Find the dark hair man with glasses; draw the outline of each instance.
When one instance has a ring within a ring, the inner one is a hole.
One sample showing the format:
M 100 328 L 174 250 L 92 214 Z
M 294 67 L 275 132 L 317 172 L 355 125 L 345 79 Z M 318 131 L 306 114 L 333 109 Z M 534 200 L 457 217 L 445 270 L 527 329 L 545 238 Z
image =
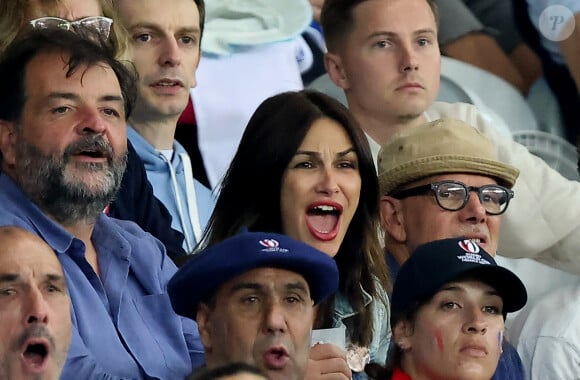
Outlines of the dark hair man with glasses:
M 385 247 L 392 278 L 396 279 L 398 269 L 419 245 L 441 239 L 463 237 L 477 243 L 489 253 L 496 256 L 501 220 L 500 215 L 505 212 L 514 193 L 511 189 L 514 185 L 519 174 L 518 169 L 498 161 L 493 144 L 476 129 L 462 121 L 451 119 L 440 119 L 399 133 L 381 148 L 378 157 L 378 169 L 381 194 L 381 221 L 385 234 Z M 523 367 L 514 347 L 506 343 L 494 379 L 523 379 Z

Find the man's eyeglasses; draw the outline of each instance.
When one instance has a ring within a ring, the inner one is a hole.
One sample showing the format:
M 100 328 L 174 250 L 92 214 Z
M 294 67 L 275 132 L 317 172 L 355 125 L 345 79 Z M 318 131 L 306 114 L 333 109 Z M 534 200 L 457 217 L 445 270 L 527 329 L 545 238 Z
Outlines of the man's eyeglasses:
M 456 211 L 460 210 L 466 206 L 469 200 L 469 195 L 471 191 L 477 192 L 479 200 L 485 209 L 487 214 L 494 215 L 499 215 L 505 212 L 508 206 L 510 200 L 515 195 L 512 190 L 499 185 L 486 185 L 479 187 L 470 186 L 458 181 L 441 181 L 395 192 L 391 196 L 397 199 L 402 199 L 407 197 L 427 194 L 431 192 L 435 195 L 436 200 L 439 206 L 444 209 L 450 211 Z
M 34 29 L 41 29 L 58 28 L 68 30 L 74 29 L 76 32 L 81 28 L 88 31 L 95 32 L 104 40 L 108 39 L 113 20 L 109 18 L 101 16 L 90 16 L 92 17 L 87 17 L 74 21 L 68 21 L 68 20 L 56 17 L 42 17 L 30 21 L 30 23 Z

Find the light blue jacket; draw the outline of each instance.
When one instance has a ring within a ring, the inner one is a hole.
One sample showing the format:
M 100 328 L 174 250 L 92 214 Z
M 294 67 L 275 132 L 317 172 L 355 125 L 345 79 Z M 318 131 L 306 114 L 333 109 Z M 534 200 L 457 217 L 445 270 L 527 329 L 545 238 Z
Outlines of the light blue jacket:
M 171 163 L 134 129 L 129 126 L 128 131 L 128 137 L 144 164 L 148 179 L 152 186 L 155 196 L 165 205 L 172 217 L 172 228 L 183 233 L 185 237 L 184 242 L 184 248 L 187 252 L 191 252 L 197 243 L 200 233 L 204 230 L 215 205 L 215 198 L 210 190 L 193 178 L 191 171 L 185 170 L 183 156 L 189 157 L 182 145 L 175 141 L 173 147 L 174 151 Z M 186 182 L 193 184 L 195 202 L 187 195 Z M 200 228 L 196 230 L 193 224 L 197 222 Z
M 373 322 L 373 333 L 371 343 L 369 347 L 370 359 L 371 363 L 385 364 L 387 353 L 391 338 L 390 319 L 390 306 L 384 304 L 378 300 L 374 300 L 370 294 L 361 287 L 365 301 L 365 306 L 372 308 Z M 338 327 L 345 326 L 347 329 L 347 345 L 350 343 L 348 339 L 348 324 L 344 321 L 356 314 L 348 300 L 342 294 L 337 293 L 335 300 L 335 310 L 333 318 L 333 327 Z M 358 380 L 362 380 L 367 379 L 365 372 L 353 373 L 353 379 Z M 385 292 L 382 291 L 385 300 L 388 302 L 388 298 Z M 380 285 L 377 285 L 380 291 Z

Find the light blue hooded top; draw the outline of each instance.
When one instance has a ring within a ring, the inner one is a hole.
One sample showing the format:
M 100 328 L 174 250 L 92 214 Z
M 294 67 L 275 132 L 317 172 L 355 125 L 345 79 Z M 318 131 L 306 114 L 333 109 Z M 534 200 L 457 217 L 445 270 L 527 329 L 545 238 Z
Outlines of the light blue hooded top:
M 144 164 L 148 179 L 152 185 L 154 194 L 165 206 L 172 216 L 172 228 L 183 233 L 185 237 L 184 242 L 184 248 L 189 254 L 195 248 L 214 208 L 216 200 L 211 191 L 198 181 L 193 178 L 189 156 L 181 144 L 174 140 L 173 147 L 173 156 L 170 162 L 162 153 L 157 150 L 132 127 L 128 127 L 128 137 Z

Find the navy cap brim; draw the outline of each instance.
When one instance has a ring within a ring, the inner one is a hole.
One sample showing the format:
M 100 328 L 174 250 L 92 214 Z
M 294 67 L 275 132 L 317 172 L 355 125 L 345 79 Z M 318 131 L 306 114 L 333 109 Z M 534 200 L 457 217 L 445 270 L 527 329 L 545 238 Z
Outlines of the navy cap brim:
M 268 267 L 284 269 L 297 273 L 303 276 L 308 284 L 312 300 L 316 304 L 336 292 L 338 285 L 338 269 L 334 260 L 325 254 L 303 243 L 295 241 L 281 235 L 261 233 L 244 233 L 230 238 L 195 255 L 172 277 L 168 284 L 168 291 L 175 313 L 196 320 L 197 308 L 201 302 L 207 302 L 220 286 L 239 275 L 256 268 Z M 250 247 L 246 247 L 247 239 L 254 241 L 273 237 L 282 241 L 280 247 L 286 247 L 292 250 L 292 254 L 284 253 L 254 253 Z
M 517 311 L 524 307 L 527 301 L 527 292 L 524 284 L 514 273 L 507 269 L 499 266 L 483 266 L 463 273 L 464 277 L 476 279 L 487 284 L 495 289 L 501 297 L 503 301 L 503 312 L 508 313 Z
M 429 242 L 418 247 L 399 271 L 394 286 L 391 301 L 392 318 L 391 322 L 392 326 L 402 314 L 409 311 L 418 303 L 425 302 L 438 292 L 447 283 L 469 280 L 481 281 L 493 287 L 502 298 L 504 314 L 520 310 L 527 301 L 527 292 L 523 283 L 513 272 L 496 264 L 494 258 L 470 240 L 453 238 Z
M 446 283 L 468 280 L 480 281 L 494 288 L 503 300 L 503 312 L 508 313 L 517 311 L 524 307 L 527 301 L 527 291 L 522 281 L 513 273 L 507 269 L 499 266 L 493 266 L 478 266 L 471 269 L 448 273 L 447 277 L 436 283 L 431 284 L 433 287 L 430 292 L 418 295 L 418 298 L 427 299 L 435 295 Z

